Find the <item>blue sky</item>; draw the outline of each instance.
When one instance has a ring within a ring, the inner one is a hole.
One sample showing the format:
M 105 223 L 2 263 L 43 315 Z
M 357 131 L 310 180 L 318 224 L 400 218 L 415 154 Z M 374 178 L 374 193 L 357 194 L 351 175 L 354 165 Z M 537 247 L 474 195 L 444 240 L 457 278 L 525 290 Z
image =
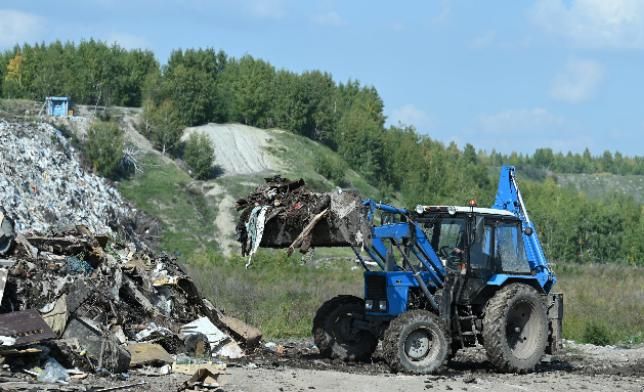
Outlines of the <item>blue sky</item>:
M 487 150 L 531 152 L 538 147 L 550 147 L 559 151 L 581 151 L 588 146 L 595 155 L 607 149 L 633 155 L 644 155 L 644 0 L 437 1 L 386 1 L 192 0 L 57 0 L 0 0 L 0 49 L 24 41 L 78 40 L 92 37 L 118 43 L 125 47 L 149 47 L 163 63 L 173 48 L 214 47 L 237 57 L 246 53 L 265 59 L 278 67 L 298 71 L 317 69 L 328 71 L 340 82 L 352 78 L 376 86 L 384 101 L 389 124 L 412 124 L 422 133 L 444 142 L 455 141 L 461 146 L 468 142 Z

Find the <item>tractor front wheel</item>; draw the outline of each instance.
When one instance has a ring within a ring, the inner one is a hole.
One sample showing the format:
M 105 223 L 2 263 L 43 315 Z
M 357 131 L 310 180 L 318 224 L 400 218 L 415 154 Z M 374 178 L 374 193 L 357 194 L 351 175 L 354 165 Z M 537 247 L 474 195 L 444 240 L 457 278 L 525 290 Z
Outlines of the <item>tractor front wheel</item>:
M 446 362 L 448 353 L 451 349 L 449 338 L 446 334 L 441 321 L 437 315 L 425 310 L 412 310 L 402 314 L 392 321 L 385 332 L 383 342 L 383 356 L 393 371 L 400 371 L 417 374 L 425 374 L 435 372 Z
M 314 319 L 312 332 L 315 343 L 323 356 L 341 359 L 347 361 L 366 360 L 371 357 L 377 346 L 378 338 L 368 331 L 356 329 L 353 321 L 364 319 L 364 301 L 357 297 L 346 295 L 341 295 L 326 302 L 319 308 Z
M 514 283 L 500 289 L 486 304 L 482 333 L 487 355 L 489 359 L 498 370 L 506 372 L 531 372 L 543 357 L 548 340 L 548 321 L 545 305 L 537 291 L 529 285 L 518 283 Z

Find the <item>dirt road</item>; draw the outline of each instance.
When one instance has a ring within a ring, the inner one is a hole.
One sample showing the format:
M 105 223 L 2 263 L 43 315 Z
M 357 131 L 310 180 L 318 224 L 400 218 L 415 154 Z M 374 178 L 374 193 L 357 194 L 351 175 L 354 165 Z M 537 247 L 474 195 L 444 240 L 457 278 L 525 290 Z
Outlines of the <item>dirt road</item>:
M 434 391 L 585 391 L 644 391 L 644 346 L 629 349 L 578 344 L 567 342 L 563 351 L 557 355 L 547 357 L 534 373 L 521 375 L 496 373 L 487 361 L 483 349 L 471 349 L 459 352 L 449 366 L 437 375 L 419 376 L 392 374 L 376 353 L 373 363 L 350 365 L 319 358 L 310 342 L 303 341 L 298 343 L 286 343 L 277 346 L 282 353 L 278 355 L 256 356 L 252 362 L 242 367 L 230 367 L 225 378 L 227 391 L 280 391 L 284 392 L 311 391 L 355 391 L 376 392 L 429 390 Z
M 629 377 L 599 374 L 595 376 L 574 374 L 561 371 L 551 372 L 543 372 L 525 375 L 512 375 L 489 373 L 478 374 L 464 373 L 433 376 L 416 376 L 384 374 L 380 375 L 358 374 L 327 370 L 317 370 L 290 368 L 274 369 L 256 368 L 258 369 L 230 368 L 225 391 L 244 391 L 248 392 L 273 391 L 293 392 L 300 391 L 391 392 L 396 391 L 406 392 L 417 391 L 496 391 L 500 392 L 541 391 L 632 391 L 641 392 L 644 387 L 644 377 Z
M 360 392 L 465 391 L 534 392 L 557 391 L 567 392 L 584 391 L 623 391 L 644 392 L 644 346 L 629 349 L 576 344 L 569 342 L 560 354 L 545 359 L 532 374 L 497 374 L 486 360 L 484 352 L 478 348 L 459 353 L 440 374 L 417 376 L 391 373 L 382 360 L 376 355 L 372 363 L 348 364 L 321 358 L 309 340 L 279 344 L 260 350 L 236 363 L 229 363 L 225 373 L 218 378 L 223 387 L 216 392 L 298 392 L 321 391 Z M 189 375 L 173 374 L 161 377 L 148 377 L 132 372 L 128 380 L 120 381 L 114 378 L 103 378 L 92 375 L 80 383 L 102 388 L 136 384 L 143 381 L 144 385 L 125 389 L 131 391 L 179 391 Z M 30 379 L 26 374 L 17 374 L 25 381 L 11 384 L 25 386 Z M 16 389 L 6 387 L 0 370 L 0 391 Z

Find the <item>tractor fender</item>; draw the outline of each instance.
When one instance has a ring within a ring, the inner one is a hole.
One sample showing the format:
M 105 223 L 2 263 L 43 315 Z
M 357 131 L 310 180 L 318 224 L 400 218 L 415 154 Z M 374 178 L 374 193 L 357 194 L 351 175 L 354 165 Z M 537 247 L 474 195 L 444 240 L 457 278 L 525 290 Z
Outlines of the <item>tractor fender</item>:
M 489 287 L 495 287 L 495 291 L 509 284 L 514 283 L 522 283 L 527 284 L 535 288 L 540 293 L 546 294 L 546 292 L 541 284 L 540 280 L 535 276 L 531 275 L 519 275 L 499 274 L 495 274 L 487 281 L 486 285 Z

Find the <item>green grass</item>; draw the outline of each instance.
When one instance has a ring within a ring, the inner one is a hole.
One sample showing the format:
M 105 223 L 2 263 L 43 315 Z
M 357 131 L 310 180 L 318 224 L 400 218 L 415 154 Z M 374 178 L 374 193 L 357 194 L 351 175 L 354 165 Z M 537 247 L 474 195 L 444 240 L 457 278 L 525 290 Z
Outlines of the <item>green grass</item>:
M 244 267 L 245 259 L 236 257 L 225 259 L 211 252 L 193 257 L 188 268 L 202 294 L 212 300 L 214 304 L 228 313 L 260 328 L 266 338 L 303 337 L 310 336 L 312 319 L 319 306 L 325 301 L 339 294 L 347 294 L 362 295 L 362 269 L 352 268 L 353 264 L 345 261 L 329 262 L 321 264 L 314 263 L 302 265 L 299 254 L 287 258 L 285 251 L 260 250 L 254 258 L 252 267 L 246 271 Z
M 327 261 L 301 265 L 299 254 L 287 258 L 284 251 L 272 251 L 262 250 L 254 259 L 253 266 L 248 271 L 244 267 L 245 260 L 238 256 L 227 260 L 213 253 L 201 254 L 191 260 L 190 271 L 203 294 L 231 314 L 259 327 L 267 338 L 302 337 L 310 336 L 312 319 L 318 307 L 325 301 L 338 294 L 362 295 L 363 284 L 361 270 L 341 257 L 332 257 L 346 255 L 341 249 L 333 248 L 328 250 L 316 249 L 316 260 L 321 258 Z M 644 342 L 644 269 L 624 266 L 608 265 L 559 265 L 557 269 L 558 283 L 555 290 L 564 292 L 564 338 L 598 344 L 635 344 Z
M 195 184 L 190 176 L 172 162 L 164 160 L 158 155 L 150 153 L 143 158 L 141 164 L 144 172 L 119 183 L 118 187 L 121 194 L 138 208 L 162 221 L 164 226 L 162 231 L 161 248 L 169 252 L 187 257 L 196 251 L 216 248 L 213 223 L 215 214 L 215 206 L 208 203 L 201 190 L 190 186 Z
M 644 341 L 644 268 L 610 264 L 598 265 L 560 264 L 556 268 L 558 282 L 555 289 L 564 293 L 564 334 L 566 338 L 582 342 L 616 344 L 636 344 Z

